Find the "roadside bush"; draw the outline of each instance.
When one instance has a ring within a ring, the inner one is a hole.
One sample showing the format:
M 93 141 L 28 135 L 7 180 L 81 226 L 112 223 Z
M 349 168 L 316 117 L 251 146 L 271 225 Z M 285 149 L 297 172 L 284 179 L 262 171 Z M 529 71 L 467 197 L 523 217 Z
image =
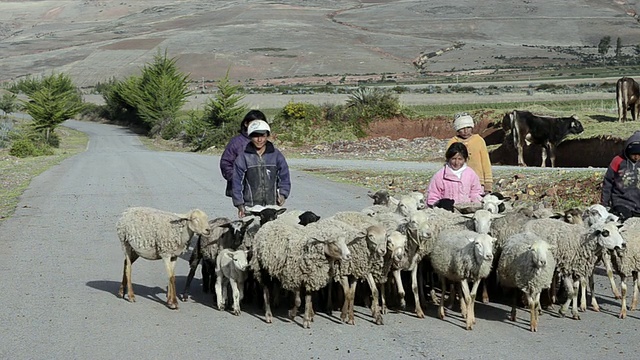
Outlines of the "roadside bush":
M 21 137 L 21 138 L 14 140 L 9 151 L 9 154 L 20 158 L 33 157 L 37 156 L 52 155 L 54 150 L 50 147 L 45 144 L 37 142 L 27 137 Z
M 10 135 L 10 134 L 13 130 L 13 122 L 10 120 L 7 119 L 0 121 L 0 148 L 5 148 L 9 145 Z

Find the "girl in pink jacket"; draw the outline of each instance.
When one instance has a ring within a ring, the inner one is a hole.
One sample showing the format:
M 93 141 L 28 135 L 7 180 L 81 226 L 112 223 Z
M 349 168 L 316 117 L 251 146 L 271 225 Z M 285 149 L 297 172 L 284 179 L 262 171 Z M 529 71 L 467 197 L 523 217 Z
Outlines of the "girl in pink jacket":
M 427 197 L 426 202 L 429 207 L 433 206 L 442 199 L 450 199 L 457 203 L 468 203 L 473 202 L 480 203 L 483 192 L 478 175 L 466 164 L 468 157 L 468 152 L 466 147 L 463 143 L 457 142 L 451 145 L 447 150 L 445 155 L 446 159 L 445 166 L 432 177 L 427 190 Z

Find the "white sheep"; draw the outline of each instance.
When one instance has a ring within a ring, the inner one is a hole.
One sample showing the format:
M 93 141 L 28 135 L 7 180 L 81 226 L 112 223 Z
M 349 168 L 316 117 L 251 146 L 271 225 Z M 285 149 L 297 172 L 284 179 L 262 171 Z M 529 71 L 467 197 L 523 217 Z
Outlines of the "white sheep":
M 247 258 L 248 250 L 242 250 L 222 249 L 218 254 L 216 261 L 216 265 L 215 269 L 216 279 L 215 288 L 217 300 L 217 306 L 219 310 L 224 310 L 227 298 L 227 289 L 229 284 L 231 284 L 233 300 L 233 315 L 240 315 L 240 303 L 244 296 L 244 283 L 247 277 L 246 271 L 248 266 L 248 262 Z
M 553 246 L 553 254 L 556 261 L 558 274 L 563 278 L 564 286 L 568 293 L 568 299 L 560 309 L 560 313 L 563 317 L 571 301 L 573 318 L 579 320 L 580 318 L 577 312 L 577 292 L 581 279 L 587 279 L 592 272 L 601 253 L 606 250 L 618 250 L 624 246 L 624 241 L 615 223 L 596 223 L 587 228 L 582 225 L 575 225 L 552 219 L 536 219 L 526 223 L 524 230 L 534 233 Z
M 269 298 L 269 283 L 272 277 L 280 281 L 282 288 L 295 292 L 298 301 L 301 287 L 305 288 L 307 292 L 305 300 L 305 313 L 303 319 L 303 327 L 308 328 L 312 319 L 313 313 L 311 301 L 311 293 L 325 287 L 332 279 L 333 263 L 337 261 L 349 261 L 351 257 L 350 251 L 347 246 L 347 240 L 352 241 L 358 238 L 359 231 L 350 226 L 337 220 L 325 219 L 304 226 L 298 225 L 292 225 L 287 222 L 275 220 L 265 223 L 256 233 L 253 245 L 253 256 L 250 262 L 251 269 L 256 280 L 263 285 L 265 308 L 265 319 L 267 323 L 272 323 L 272 316 Z M 300 304 L 297 300 L 294 308 L 289 312 L 290 318 L 295 316 Z
M 628 276 L 632 274 L 633 282 L 633 292 L 630 310 L 636 310 L 638 303 L 638 292 L 640 289 L 640 285 L 638 282 L 638 272 L 640 272 L 640 218 L 633 217 L 624 221 L 622 228 L 620 230 L 622 236 L 626 242 L 626 250 L 610 252 L 612 264 L 616 272 L 620 276 L 621 282 L 621 309 L 619 314 L 619 318 L 624 319 L 627 313 L 626 297 L 627 291 L 627 287 L 625 281 Z
M 470 331 L 475 323 L 474 305 L 479 281 L 488 276 L 491 270 L 493 259 L 493 244 L 494 240 L 490 235 L 477 233 L 469 230 L 443 230 L 439 235 L 430 256 L 431 263 L 434 270 L 441 278 L 444 298 L 445 280 L 460 282 L 463 294 L 462 314 L 466 317 L 466 329 Z M 439 307 L 439 318 L 444 319 L 445 315 L 443 298 Z M 467 281 L 472 281 L 472 287 L 470 291 Z
M 117 295 L 124 298 L 124 289 L 126 285 L 129 302 L 136 302 L 131 280 L 131 265 L 139 257 L 149 260 L 163 259 L 169 279 L 169 284 L 167 294 L 167 306 L 172 309 L 178 309 L 178 304 L 175 286 L 175 265 L 178 256 L 185 252 L 194 234 L 207 235 L 211 232 L 207 216 L 203 211 L 196 209 L 184 214 L 177 214 L 146 207 L 133 207 L 125 210 L 118 221 L 116 226 L 118 236 L 122 245 L 125 256 L 122 281 Z
M 538 328 L 538 320 L 540 305 L 540 295 L 542 290 L 550 287 L 556 264 L 549 244 L 532 233 L 525 232 L 511 236 L 505 243 L 496 270 L 499 284 L 504 287 L 519 289 L 525 293 L 528 301 L 530 312 L 530 330 L 535 333 Z M 510 315 L 511 321 L 516 321 L 516 308 L 518 292 L 514 292 L 513 304 Z

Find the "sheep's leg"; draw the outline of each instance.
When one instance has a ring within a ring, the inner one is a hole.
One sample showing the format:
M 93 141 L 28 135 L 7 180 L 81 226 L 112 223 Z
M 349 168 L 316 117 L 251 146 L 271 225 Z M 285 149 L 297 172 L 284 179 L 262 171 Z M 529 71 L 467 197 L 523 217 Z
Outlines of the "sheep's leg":
M 289 310 L 288 315 L 291 320 L 293 320 L 296 316 L 298 312 L 298 309 L 301 305 L 300 288 L 297 288 L 294 292 L 294 304 L 293 308 Z
M 633 293 L 632 300 L 630 308 L 630 310 L 636 310 L 638 301 L 638 285 L 639 287 L 638 280 L 638 272 L 632 272 L 633 282 Z
M 240 293 L 239 289 L 238 284 L 235 279 L 231 279 L 230 282 L 232 290 L 233 302 L 233 314 L 237 316 L 241 314 L 240 305 Z
M 393 275 L 396 283 L 399 299 L 400 297 L 400 306 L 403 311 L 406 307 L 405 294 L 401 277 L 401 271 L 402 270 L 398 269 L 393 271 Z
M 627 287 L 625 282 L 626 278 L 626 276 L 622 274 L 620 275 L 621 279 L 621 287 L 620 285 L 621 291 L 621 309 L 619 315 L 620 320 L 621 319 L 625 319 L 627 310 L 626 301 Z
M 444 299 L 446 291 L 445 292 L 446 286 L 446 281 L 444 277 L 442 277 L 441 280 L 441 288 L 442 290 L 440 302 L 439 301 L 438 315 L 440 319 L 444 319 L 445 315 L 444 304 Z
M 349 297 L 348 312 L 349 318 L 347 323 L 350 325 L 355 325 L 354 310 L 355 293 L 356 293 L 357 282 L 355 279 L 350 285 L 349 293 Z
M 413 270 L 411 271 L 412 285 L 412 289 L 414 297 L 415 303 L 415 311 L 418 318 L 424 318 L 424 313 L 421 307 L 420 296 L 419 297 L 418 284 L 418 266 L 414 266 Z
M 538 311 L 540 299 L 540 292 L 532 295 L 527 294 L 527 300 L 529 301 L 530 317 L 530 330 L 533 332 L 537 332 L 538 326 L 539 315 Z
M 267 283 L 263 284 L 263 297 L 265 309 L 265 322 L 268 323 L 272 323 L 272 315 L 270 303 L 269 292 L 269 287 Z
M 468 306 L 467 308 L 468 303 L 467 300 L 464 295 L 460 295 L 459 298 L 459 303 L 461 311 L 461 315 L 466 319 L 468 315 Z M 462 291 L 460 287 L 461 285 L 459 286 L 455 286 L 455 292 L 459 293 Z M 464 280 L 463 280 L 463 281 L 467 282 Z
M 127 289 L 128 302 L 135 302 L 135 296 L 133 290 L 131 279 L 131 272 L 132 264 L 138 259 L 139 255 L 136 253 L 129 247 L 129 248 L 125 250 L 125 256 L 123 270 L 123 277 L 122 282 L 120 288 L 118 292 L 118 296 L 124 298 L 124 287 L 128 288 Z
M 616 299 L 620 299 L 621 297 L 620 293 L 616 285 L 614 277 L 613 268 L 611 261 L 611 257 L 608 251 L 604 251 L 601 257 L 602 260 L 606 270 L 607 276 L 611 285 L 612 290 L 613 294 Z
M 600 310 L 597 300 L 595 296 L 594 285 L 594 279 L 593 272 L 589 277 L 588 281 L 589 285 L 591 309 L 596 312 L 599 312 Z
M 482 287 L 482 301 L 484 304 L 488 304 L 489 302 L 488 288 L 487 283 L 487 279 L 483 279 L 482 281 L 481 279 Z
M 340 316 L 342 321 L 345 322 L 347 321 L 348 312 L 349 304 L 349 292 L 350 290 L 349 285 L 349 281 L 348 277 L 344 276 L 342 276 L 340 280 L 340 283 L 342 287 L 344 295 L 344 301 L 341 310 L 341 316 Z
M 453 309 L 457 296 L 457 288 L 455 284 L 456 283 L 451 283 L 449 287 L 450 288 L 449 291 L 450 292 L 449 297 L 449 303 L 448 307 L 451 309 Z
M 381 309 L 380 311 L 382 315 L 383 315 L 387 314 L 386 295 L 386 287 L 387 283 L 380 283 L 382 284 L 377 284 L 380 292 L 381 305 Z
M 326 288 L 327 295 L 327 299 L 326 310 L 327 315 L 332 316 L 333 306 L 332 300 L 333 284 L 333 280 L 330 280 Z
M 310 328 L 310 324 L 312 317 L 313 310 L 312 301 L 312 297 L 310 292 L 306 292 L 308 293 L 305 296 L 305 309 L 303 321 L 303 327 L 306 328 Z M 299 294 L 299 289 L 298 292 Z
M 587 306 L 586 295 L 587 280 L 583 277 L 582 276 L 579 278 L 580 296 L 581 296 L 580 300 L 580 304 L 579 311 L 583 312 L 586 311 Z
M 511 310 L 509 319 L 514 322 L 516 321 L 517 309 L 519 290 L 515 289 L 514 289 L 511 290 L 512 294 L 512 308 Z
M 572 300 L 572 316 L 574 320 L 580 320 L 580 317 L 578 313 L 578 290 L 582 279 L 578 279 L 573 282 L 573 288 L 574 290 Z
M 548 152 L 546 144 L 541 147 L 541 152 L 542 160 L 541 167 L 546 167 L 547 153 Z M 553 166 L 554 165 L 550 166 L 553 167 Z
M 431 279 L 431 285 L 430 296 L 433 303 L 437 305 L 438 304 L 438 300 L 436 294 L 435 285 L 437 281 L 436 282 L 436 277 L 435 273 L 431 273 L 430 275 Z M 445 290 L 446 289 L 441 289 L 441 290 L 444 295 Z
M 186 283 L 180 298 L 183 302 L 188 300 L 189 294 L 190 285 L 195 275 L 200 258 L 198 256 L 197 246 L 192 252 L 189 259 L 190 268 L 189 273 L 187 277 Z M 203 276 L 203 291 L 205 284 Z M 203 275 L 204 273 L 204 262 L 203 264 Z
M 171 257 L 169 258 L 164 258 L 165 268 L 168 274 L 169 278 L 169 283 L 167 293 L 167 306 L 171 309 L 178 309 L 178 305 L 176 293 L 175 282 L 175 268 L 177 257 Z
M 423 301 L 426 299 L 424 291 L 425 286 L 424 281 L 424 276 L 423 272 L 424 270 L 423 268 L 424 266 L 422 261 L 418 261 L 417 268 L 417 279 L 419 294 L 420 303 L 421 307 L 423 305 Z
M 226 296 L 223 296 L 223 277 L 220 271 L 216 271 L 215 295 L 216 293 L 217 306 L 218 310 L 224 310 L 225 308 Z
M 473 307 L 475 298 L 475 293 L 479 284 L 477 281 L 473 281 L 472 290 L 470 291 L 467 280 L 465 279 L 460 282 L 460 284 L 465 303 L 466 303 L 467 313 L 466 320 L 466 330 L 472 330 L 475 322 L 473 311 Z
M 558 273 L 555 269 L 554 272 L 552 276 L 552 280 L 551 285 L 549 292 L 550 298 L 550 304 L 549 308 L 553 310 L 553 306 L 557 301 L 557 289 Z
M 372 274 L 370 272 L 366 277 L 368 283 L 372 293 L 371 298 L 372 296 L 372 308 L 371 306 L 372 315 L 377 325 L 383 325 L 383 319 L 381 313 L 380 314 L 379 301 L 378 302 L 379 297 L 378 290 L 374 279 Z

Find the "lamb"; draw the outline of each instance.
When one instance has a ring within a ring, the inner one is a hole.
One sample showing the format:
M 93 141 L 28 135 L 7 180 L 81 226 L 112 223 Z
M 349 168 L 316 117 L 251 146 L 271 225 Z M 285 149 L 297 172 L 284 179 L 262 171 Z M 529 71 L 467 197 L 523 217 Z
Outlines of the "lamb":
M 300 225 L 305 226 L 310 223 L 318 221 L 320 217 L 311 211 L 293 210 L 289 210 L 278 216 L 279 221 L 284 221 L 292 225 Z
M 124 289 L 126 285 L 129 302 L 136 302 L 131 280 L 131 265 L 140 257 L 150 260 L 163 259 L 169 278 L 169 284 L 167 294 L 167 306 L 171 309 L 178 309 L 178 304 L 175 286 L 175 266 L 177 257 L 186 251 L 194 234 L 203 235 L 209 235 L 211 231 L 206 213 L 196 208 L 185 214 L 177 214 L 147 207 L 133 207 L 125 210 L 118 221 L 116 227 L 118 236 L 122 245 L 125 256 L 122 281 L 117 296 L 124 298 Z
M 481 234 L 468 230 L 445 230 L 440 233 L 430 256 L 431 263 L 434 270 L 440 277 L 442 281 L 442 289 L 445 289 L 445 280 L 460 282 L 463 294 L 462 314 L 466 317 L 466 330 L 472 330 L 475 323 L 474 304 L 479 281 L 488 276 L 491 270 L 493 259 L 493 246 L 494 238 L 486 234 Z M 439 318 L 444 319 L 445 315 L 443 298 L 439 307 Z M 467 281 L 472 281 L 472 287 L 470 291 Z
M 244 236 L 247 228 L 254 222 L 255 218 L 251 217 L 246 217 L 242 219 L 232 221 L 224 217 L 220 217 L 209 221 L 211 232 L 208 236 L 199 236 L 189 259 L 190 269 L 183 292 L 181 295 L 181 301 L 187 301 L 189 297 L 189 289 L 198 265 L 202 260 L 202 278 L 203 292 L 208 293 L 212 287 L 213 280 L 211 276 L 214 272 L 215 264 L 219 249 L 231 249 L 235 250 L 243 246 Z
M 502 196 L 502 194 L 498 193 L 491 193 L 486 195 L 482 199 L 482 203 L 483 209 L 490 211 L 492 213 L 496 214 L 504 212 L 506 209 L 505 203 L 511 198 Z
M 540 305 L 540 295 L 542 290 L 550 287 L 556 264 L 549 244 L 532 233 L 523 232 L 512 236 L 506 241 L 496 269 L 499 284 L 504 287 L 511 288 L 517 288 L 526 294 L 530 312 L 530 330 L 535 333 L 538 329 L 538 320 Z M 513 303 L 510 316 L 510 321 L 516 321 L 517 292 L 514 292 Z
M 525 230 L 534 233 L 553 246 L 553 254 L 556 261 L 558 274 L 563 278 L 564 284 L 569 296 L 567 300 L 560 309 L 560 313 L 563 317 L 571 301 L 572 303 L 572 317 L 578 321 L 580 318 L 577 312 L 577 292 L 580 278 L 585 279 L 592 273 L 598 258 L 603 250 L 620 250 L 624 245 L 624 241 L 618 230 L 617 226 L 613 223 L 597 223 L 587 228 L 581 225 L 574 225 L 551 219 L 536 219 L 526 223 Z
M 256 234 L 253 246 L 253 256 L 250 262 L 250 266 L 256 280 L 263 285 L 263 292 L 265 307 L 265 322 L 272 323 L 272 316 L 269 299 L 269 281 L 274 278 L 280 281 L 282 288 L 296 293 L 296 300 L 298 300 L 301 287 L 304 286 L 307 292 L 305 300 L 305 313 L 303 319 L 303 327 L 308 328 L 312 319 L 313 313 L 311 301 L 311 293 L 320 289 L 327 285 L 332 278 L 333 263 L 339 261 L 350 261 L 351 254 L 346 241 L 358 240 L 358 231 L 352 227 L 340 221 L 328 219 L 323 219 L 305 226 L 292 225 L 284 221 L 275 220 L 264 224 Z M 294 308 L 289 312 L 289 316 L 293 318 L 296 314 L 300 302 L 296 301 Z
M 248 250 L 233 250 L 226 248 L 220 251 L 217 257 L 215 270 L 216 278 L 215 289 L 217 300 L 217 306 L 219 310 L 224 310 L 227 297 L 227 288 L 230 283 L 232 289 L 233 301 L 233 314 L 237 316 L 241 314 L 240 307 L 240 303 L 244 296 L 244 283 L 247 277 L 246 271 L 248 266 L 248 262 L 247 258 Z

